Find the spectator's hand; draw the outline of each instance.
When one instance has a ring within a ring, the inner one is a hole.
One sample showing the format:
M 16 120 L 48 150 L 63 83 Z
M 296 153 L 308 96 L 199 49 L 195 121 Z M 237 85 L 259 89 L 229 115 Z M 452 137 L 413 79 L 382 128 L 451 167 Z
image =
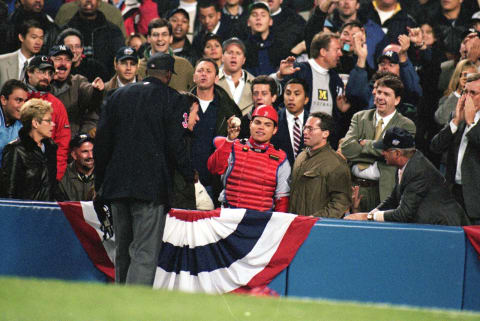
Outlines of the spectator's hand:
M 409 33 L 408 35 L 410 39 L 410 42 L 413 43 L 416 48 L 422 48 L 425 46 L 423 36 L 423 30 L 422 32 L 421 28 L 413 28 L 407 27 L 407 29 Z
M 96 77 L 92 83 L 93 88 L 94 88 L 100 91 L 103 91 L 105 87 L 103 80 L 99 77 Z
M 89 136 L 92 136 L 90 137 L 95 138 L 96 134 L 96 127 L 93 128 L 88 131 Z
M 353 33 L 352 39 L 353 37 L 353 50 L 354 54 L 358 57 L 357 61 L 357 65 L 361 68 L 365 68 L 366 60 L 368 55 L 368 51 L 363 32 L 358 32 L 354 34 Z
M 464 120 L 465 120 L 465 115 L 464 111 L 465 105 L 466 94 L 462 94 L 462 95 L 458 101 L 456 107 L 455 111 L 455 115 L 453 119 L 454 124 L 457 126 Z
M 337 107 L 342 113 L 344 113 L 348 111 L 350 109 L 351 105 L 348 101 L 344 93 L 340 95 L 338 95 L 336 99 Z
M 367 220 L 367 214 L 369 213 L 354 213 L 356 214 L 351 214 L 345 217 L 344 216 L 344 220 L 357 220 L 362 221 Z
M 239 135 L 240 134 L 241 124 L 234 124 L 236 123 L 232 120 L 237 117 L 236 116 L 232 116 L 227 120 L 228 130 L 227 128 L 228 134 L 228 139 L 231 141 L 235 140 Z
M 354 186 L 352 186 L 352 211 L 350 212 L 355 213 L 358 211 L 360 204 L 361 200 L 363 197 L 363 195 L 359 195 L 359 190 L 360 186 L 356 185 Z
M 359 143 L 361 146 L 365 146 L 367 141 L 368 140 L 362 139 L 364 140 L 360 140 Z
M 295 57 L 291 56 L 290 56 L 280 62 L 279 70 L 277 73 L 277 78 L 281 79 L 286 76 L 289 75 L 294 74 L 295 72 L 300 70 L 300 68 L 298 67 L 294 67 Z
M 480 58 L 480 39 L 477 37 L 475 37 L 470 40 L 469 40 L 467 48 L 467 59 L 474 63 L 476 63 Z
M 398 36 L 398 41 L 400 45 L 400 50 L 398 53 L 399 59 L 401 63 L 406 62 L 408 58 L 407 52 L 410 46 L 410 40 L 409 36 L 403 34 Z
M 477 111 L 477 110 L 475 107 L 473 100 L 473 99 L 470 95 L 466 97 L 464 107 L 464 114 L 465 122 L 469 125 L 473 124 L 474 122 L 475 115 Z
M 338 3 L 339 0 L 316 0 L 316 3 L 322 12 L 326 13 L 330 13 L 337 7 Z

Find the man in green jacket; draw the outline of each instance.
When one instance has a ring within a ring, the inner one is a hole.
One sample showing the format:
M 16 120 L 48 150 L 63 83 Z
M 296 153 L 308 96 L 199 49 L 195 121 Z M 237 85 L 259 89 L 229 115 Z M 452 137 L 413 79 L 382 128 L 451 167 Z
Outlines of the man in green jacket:
M 351 180 L 349 168 L 345 160 L 333 150 L 328 142 L 328 138 L 334 127 L 332 116 L 321 112 L 311 113 L 303 129 L 304 143 L 307 148 L 299 154 L 295 160 L 292 172 L 289 212 L 304 215 L 311 215 L 319 217 L 342 218 L 344 214 L 349 208 L 352 202 L 351 193 Z

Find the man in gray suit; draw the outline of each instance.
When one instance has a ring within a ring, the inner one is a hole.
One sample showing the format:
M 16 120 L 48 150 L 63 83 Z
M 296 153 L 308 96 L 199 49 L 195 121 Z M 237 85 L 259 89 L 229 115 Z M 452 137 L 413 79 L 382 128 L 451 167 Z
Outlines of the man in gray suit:
M 21 43 L 20 49 L 11 53 L 0 55 L 0 87 L 2 87 L 5 82 L 10 79 L 14 79 L 23 80 L 27 66 L 33 56 L 39 53 L 42 47 L 44 32 L 39 22 L 32 20 L 27 20 L 22 25 L 18 37 Z
M 480 204 L 479 200 L 480 190 L 480 91 L 480 73 L 476 73 L 468 76 L 464 92 L 457 104 L 455 114 L 453 118 L 433 139 L 431 145 L 432 150 L 439 153 L 448 151 L 447 156 L 447 162 L 446 179 L 451 185 L 453 193 L 456 199 L 464 208 L 473 224 L 480 225 Z
M 351 220 L 387 221 L 394 222 L 461 226 L 470 224 L 462 208 L 455 200 L 449 189 L 445 178 L 421 152 L 415 149 L 415 139 L 406 129 L 394 127 L 387 130 L 383 139 L 374 143 L 374 148 L 381 149 L 387 163 L 398 168 L 395 187 L 390 196 L 373 210 L 368 213 L 357 213 L 348 216 L 344 219 Z
M 351 164 L 353 184 L 361 187 L 359 191 L 361 199 L 360 211 L 367 212 L 373 209 L 390 195 L 395 185 L 395 167 L 385 163 L 381 150 L 376 149 L 372 144 L 376 141 L 381 140 L 386 130 L 395 126 L 406 129 L 414 136 L 416 128 L 413 122 L 396 111 L 396 107 L 400 103 L 403 90 L 403 85 L 400 79 L 386 76 L 377 81 L 373 90 L 375 108 L 358 112 L 352 118 L 350 127 L 341 145 L 341 152 Z

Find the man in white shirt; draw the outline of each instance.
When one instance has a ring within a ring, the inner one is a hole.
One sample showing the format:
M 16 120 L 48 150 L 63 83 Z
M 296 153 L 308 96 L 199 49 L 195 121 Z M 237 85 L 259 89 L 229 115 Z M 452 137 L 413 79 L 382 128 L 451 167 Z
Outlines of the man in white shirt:
M 233 37 L 223 42 L 222 46 L 223 50 L 223 55 L 222 59 L 223 65 L 219 72 L 219 80 L 217 84 L 225 90 L 238 106 L 242 112 L 242 116 L 248 113 L 253 109 L 253 101 L 251 87 L 254 76 L 242 68 L 245 63 L 245 46 L 239 38 Z
M 403 83 L 397 78 L 387 76 L 378 80 L 374 95 L 374 103 L 376 108 L 357 112 L 352 118 L 350 127 L 341 146 L 341 152 L 352 165 L 352 183 L 360 186 L 359 196 L 361 194 L 360 212 L 369 212 L 390 195 L 395 185 L 395 177 L 396 167 L 386 164 L 381 151 L 373 146 L 374 142 L 382 139 L 386 130 L 392 127 L 400 127 L 415 135 L 416 128 L 413 122 L 396 111 L 396 107 L 400 102 L 403 91 Z
M 18 37 L 21 43 L 20 49 L 11 53 L 0 55 L 0 87 L 2 87 L 5 82 L 10 79 L 17 79 L 23 81 L 26 69 L 33 56 L 39 53 L 43 44 L 44 31 L 40 23 L 34 20 L 28 20 L 23 23 L 20 31 Z
M 431 149 L 436 152 L 444 152 L 448 150 L 447 159 L 447 164 L 446 179 L 452 186 L 452 191 L 456 199 L 465 209 L 470 219 L 474 225 L 480 224 L 480 208 L 478 198 L 480 194 L 480 157 L 480 127 L 479 123 L 480 119 L 480 73 L 476 73 L 468 76 L 464 91 L 457 104 L 454 118 L 433 138 L 431 145 Z

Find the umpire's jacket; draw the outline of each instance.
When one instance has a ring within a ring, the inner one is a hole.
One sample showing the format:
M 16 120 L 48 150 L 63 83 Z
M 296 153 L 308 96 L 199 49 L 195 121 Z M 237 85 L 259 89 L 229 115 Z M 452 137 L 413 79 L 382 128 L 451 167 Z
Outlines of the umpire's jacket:
M 193 181 L 193 171 L 185 147 L 181 140 L 184 130 L 182 123 L 182 109 L 183 100 L 177 91 L 165 85 L 157 78 L 149 77 L 142 82 L 130 84 L 115 91 L 106 101 L 102 109 L 97 131 L 96 140 L 94 148 L 95 168 L 95 188 L 100 197 L 106 200 L 125 198 L 132 198 L 140 200 L 156 201 L 170 206 L 172 191 L 172 179 L 168 167 L 168 157 L 174 156 L 178 170 L 188 183 Z

